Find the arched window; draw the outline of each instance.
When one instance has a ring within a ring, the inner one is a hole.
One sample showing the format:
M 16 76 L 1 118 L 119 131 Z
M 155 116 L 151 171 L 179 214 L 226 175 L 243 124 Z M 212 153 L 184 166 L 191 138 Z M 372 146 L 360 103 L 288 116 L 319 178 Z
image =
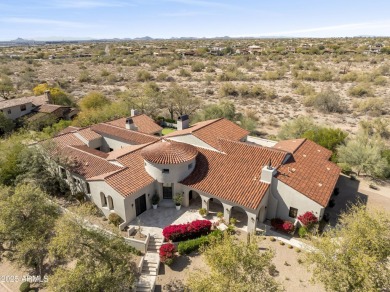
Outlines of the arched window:
M 111 211 L 112 210 L 114 209 L 114 205 L 113 200 L 111 196 L 108 196 L 108 207 Z
M 102 191 L 100 194 L 102 207 L 107 207 L 107 199 L 104 193 Z

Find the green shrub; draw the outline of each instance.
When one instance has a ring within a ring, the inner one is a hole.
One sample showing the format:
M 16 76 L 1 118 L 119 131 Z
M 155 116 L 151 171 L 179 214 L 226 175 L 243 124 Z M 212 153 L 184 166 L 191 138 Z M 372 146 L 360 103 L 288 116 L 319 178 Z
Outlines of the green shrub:
M 210 235 L 200 237 L 200 238 L 193 239 L 181 242 L 178 245 L 178 251 L 180 255 L 189 254 L 194 251 L 198 251 L 201 246 L 209 243 L 211 238 L 220 238 L 222 235 L 222 231 L 218 230 L 214 230 L 214 231 L 209 234 Z
M 341 112 L 343 111 L 343 106 L 341 102 L 340 101 L 341 97 L 334 91 L 330 89 L 329 89 L 322 91 L 315 96 L 311 96 L 305 99 L 304 104 L 307 106 L 311 106 L 315 107 L 318 111 L 326 113 Z
M 200 72 L 204 70 L 205 68 L 205 67 L 204 63 L 200 62 L 194 62 L 191 67 L 191 70 L 194 72 Z
M 22 282 L 22 283 L 19 288 L 19 291 L 24 292 L 29 292 L 31 288 L 30 287 L 30 282 Z
M 348 92 L 351 96 L 358 97 L 373 96 L 374 94 L 371 88 L 368 84 L 358 84 L 356 85 L 351 87 Z
M 110 213 L 109 217 L 108 218 L 111 224 L 116 225 L 114 226 L 119 226 L 123 221 L 121 217 L 118 214 L 114 213 Z
M 179 74 L 179 76 L 184 77 L 191 77 L 191 73 L 185 69 L 181 68 L 183 69 L 180 69 Z
M 238 96 L 239 94 L 238 90 L 237 89 L 234 84 L 230 83 L 226 83 L 222 85 L 219 91 L 219 92 L 222 97 L 233 96 Z
M 299 236 L 302 238 L 306 237 L 308 232 L 307 228 L 305 226 L 301 226 L 298 231 Z
M 137 81 L 142 82 L 148 81 L 152 80 L 152 76 L 148 71 L 144 70 L 141 70 L 137 72 L 137 78 L 136 76 Z

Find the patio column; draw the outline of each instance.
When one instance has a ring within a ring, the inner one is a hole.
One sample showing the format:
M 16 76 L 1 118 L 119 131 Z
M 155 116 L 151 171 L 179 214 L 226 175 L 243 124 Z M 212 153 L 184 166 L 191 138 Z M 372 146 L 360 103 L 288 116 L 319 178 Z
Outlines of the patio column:
M 188 207 L 189 205 L 189 192 L 187 189 L 185 192 L 184 190 L 183 200 L 182 204 L 184 207 Z
M 231 213 L 233 206 L 229 205 L 225 203 L 222 203 L 224 211 L 224 219 L 227 225 L 228 224 L 229 224 L 230 219 L 231 215 Z
M 247 227 L 247 232 L 250 233 L 254 233 L 256 232 L 257 222 L 257 218 L 256 214 L 250 213 L 251 212 L 246 212 L 248 218 Z
M 206 209 L 207 213 L 205 214 L 208 214 L 209 210 L 209 202 L 210 198 L 202 195 L 198 195 L 201 197 L 202 203 L 202 208 Z

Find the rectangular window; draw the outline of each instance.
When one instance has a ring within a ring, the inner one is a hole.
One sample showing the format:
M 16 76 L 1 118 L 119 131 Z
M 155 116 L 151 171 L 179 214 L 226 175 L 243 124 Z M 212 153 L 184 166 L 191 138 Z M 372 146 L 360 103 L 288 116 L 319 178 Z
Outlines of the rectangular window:
M 291 207 L 290 208 L 289 213 L 289 217 L 294 218 L 296 218 L 298 213 L 298 209 Z
M 92 193 L 90 191 L 90 185 L 87 181 L 86 184 L 87 194 L 88 194 Z
M 26 111 L 26 105 L 21 105 L 20 108 L 21 111 Z
M 169 174 L 169 169 L 163 169 L 162 172 L 164 174 Z

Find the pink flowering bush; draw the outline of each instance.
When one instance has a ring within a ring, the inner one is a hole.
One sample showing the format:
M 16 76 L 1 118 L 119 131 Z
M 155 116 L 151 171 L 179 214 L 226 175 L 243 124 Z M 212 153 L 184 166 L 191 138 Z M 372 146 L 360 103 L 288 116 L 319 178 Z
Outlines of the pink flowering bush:
M 212 224 L 210 220 L 196 220 L 186 224 L 170 225 L 163 229 L 163 235 L 166 240 L 171 241 L 177 242 L 196 238 L 201 236 L 210 233 Z
M 313 212 L 308 211 L 302 215 L 298 216 L 298 220 L 305 226 L 308 227 L 318 222 L 318 218 L 313 214 Z
M 273 218 L 275 219 L 271 219 L 271 224 L 273 228 L 277 230 L 287 232 L 285 233 L 290 233 L 294 231 L 294 225 L 293 223 L 289 221 L 285 221 L 279 218 Z
M 175 245 L 171 243 L 166 243 L 161 246 L 159 251 L 160 261 L 165 264 L 170 265 L 172 264 L 175 257 L 175 251 L 176 253 Z

